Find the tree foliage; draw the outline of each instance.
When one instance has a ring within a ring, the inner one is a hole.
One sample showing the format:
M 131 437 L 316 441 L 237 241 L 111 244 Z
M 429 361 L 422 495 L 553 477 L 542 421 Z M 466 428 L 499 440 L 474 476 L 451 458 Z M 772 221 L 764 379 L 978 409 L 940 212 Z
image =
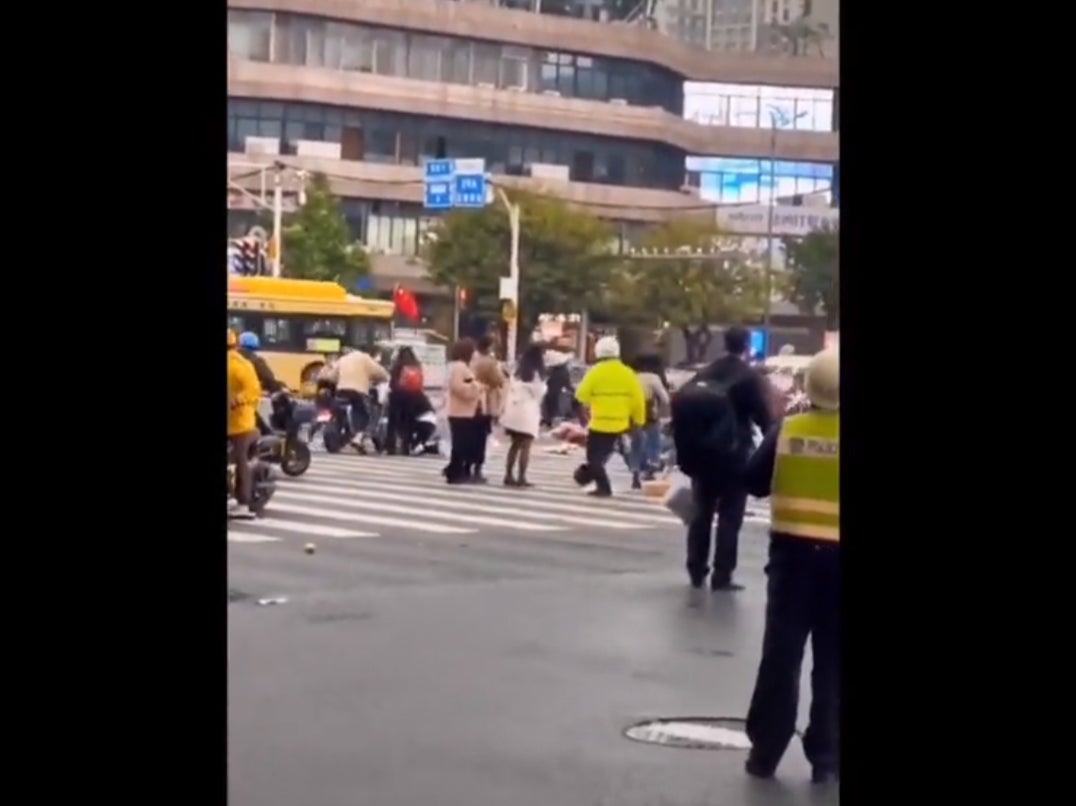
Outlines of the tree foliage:
M 788 292 L 789 298 L 803 313 L 815 314 L 820 311 L 825 315 L 828 329 L 836 330 L 839 323 L 839 229 L 826 227 L 811 233 L 801 239 L 788 239 L 785 244 L 787 258 Z
M 614 261 L 607 248 L 612 232 L 607 225 L 587 213 L 572 209 L 556 198 L 513 192 L 509 200 L 521 206 L 519 333 L 528 333 L 542 313 L 576 313 L 587 307 L 600 297 Z M 503 204 L 498 201 L 482 209 L 451 211 L 434 228 L 425 253 L 431 279 L 440 286 L 466 288 L 471 308 L 495 316 L 499 308 L 499 278 L 509 276 L 510 232 L 508 213 Z
M 610 286 L 609 308 L 623 323 L 678 328 L 684 335 L 689 361 L 703 361 L 712 336 L 710 325 L 740 323 L 758 318 L 765 306 L 766 284 L 764 269 L 740 248 L 740 240 L 725 235 L 711 222 L 684 219 L 671 222 L 649 233 L 639 245 L 648 253 L 660 256 L 632 259 L 619 271 Z
M 349 288 L 361 277 L 369 274 L 369 261 L 365 252 L 355 240 L 343 213 L 339 198 L 331 190 L 328 178 L 323 174 L 317 173 L 312 175 L 306 187 L 306 202 L 298 211 L 290 216 L 282 232 L 284 253 L 283 272 L 287 277 L 337 282 Z

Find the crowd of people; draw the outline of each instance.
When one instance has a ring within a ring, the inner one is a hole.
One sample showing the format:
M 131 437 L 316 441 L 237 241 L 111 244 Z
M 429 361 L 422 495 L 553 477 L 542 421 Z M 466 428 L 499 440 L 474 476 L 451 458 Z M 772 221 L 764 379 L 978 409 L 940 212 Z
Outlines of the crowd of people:
M 486 447 L 496 422 L 508 440 L 503 483 L 512 488 L 530 488 L 527 472 L 535 439 L 554 420 L 561 395 L 569 391 L 585 421 L 585 462 L 574 471 L 577 484 L 594 486 L 588 494 L 602 499 L 614 495 L 606 465 L 617 451 L 624 453 L 636 487 L 662 469 L 663 421 L 671 421 L 677 468 L 690 479 L 692 506 L 686 537 L 686 569 L 690 586 L 724 593 L 743 589 L 735 579 L 740 535 L 749 495 L 771 498 L 772 514 L 763 652 L 746 724 L 752 747 L 745 770 L 755 777 L 771 778 L 795 731 L 801 666 L 808 637 L 813 644 L 812 705 L 803 743 L 816 782 L 837 778 L 839 765 L 840 640 L 839 419 L 839 362 L 836 351 L 822 351 L 795 380 L 788 410 L 776 404 L 773 386 L 750 364 L 749 331 L 734 326 L 724 332 L 725 355 L 701 369 L 672 395 L 659 356 L 643 355 L 626 365 L 615 337 L 605 336 L 595 344 L 595 362 L 574 391 L 565 364 L 547 365 L 542 344 L 528 345 L 510 373 L 498 358 L 493 338 L 462 339 L 451 346 L 445 386 L 445 408 L 451 445 L 443 475 L 448 485 L 485 484 Z M 388 370 L 363 350 L 341 355 L 318 380 L 333 385 L 336 395 L 353 401 L 354 432 L 364 431 L 365 400 L 376 383 L 389 383 L 388 418 L 392 445 L 409 444 L 417 416 L 431 407 L 424 391 L 422 368 L 412 349 L 400 347 Z M 276 382 L 255 354 L 256 344 L 229 331 L 229 440 L 237 448 L 236 495 L 240 503 L 250 499 L 246 449 L 257 436 L 256 404 L 263 387 L 272 389 Z M 765 436 L 756 449 L 755 427 Z

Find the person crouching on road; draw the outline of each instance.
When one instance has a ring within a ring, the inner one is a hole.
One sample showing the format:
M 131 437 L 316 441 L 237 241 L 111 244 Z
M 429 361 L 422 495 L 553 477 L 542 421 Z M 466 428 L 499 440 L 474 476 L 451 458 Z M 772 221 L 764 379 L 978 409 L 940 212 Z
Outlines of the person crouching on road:
M 368 422 L 369 414 L 367 402 L 372 387 L 377 384 L 387 382 L 389 378 L 388 371 L 367 353 L 359 350 L 349 350 L 338 358 L 326 372 L 326 380 L 335 385 L 335 395 L 348 401 L 350 409 L 350 421 L 352 429 L 352 443 L 361 447 Z
M 599 339 L 595 346 L 596 364 L 589 370 L 576 391 L 576 399 L 590 410 L 586 448 L 586 466 L 589 477 L 596 483 L 596 488 L 588 494 L 597 497 L 609 497 L 613 493 L 605 466 L 623 436 L 632 428 L 644 426 L 646 417 L 646 403 L 643 388 L 635 372 L 620 360 L 620 347 L 616 337 L 606 336 Z
M 545 383 L 542 377 L 544 364 L 542 345 L 532 344 L 525 350 L 520 358 L 516 372 L 509 382 L 503 411 L 500 420 L 510 441 L 506 459 L 505 486 L 526 488 L 532 486 L 526 477 L 533 440 L 538 436 L 542 414 L 541 406 L 545 391 Z M 518 475 L 513 475 L 514 466 L 518 460 Z
M 494 348 L 495 342 L 492 336 L 485 335 L 479 341 L 470 365 L 483 391 L 479 399 L 478 410 L 475 419 L 475 437 L 473 445 L 473 453 L 469 461 L 469 473 L 480 483 L 486 483 L 481 471 L 486 458 L 486 451 L 493 424 L 500 415 L 503 404 L 503 390 L 507 382 L 508 378 L 496 356 Z
M 475 344 L 471 339 L 465 338 L 455 343 L 449 353 L 450 362 L 447 368 L 446 399 L 446 411 L 451 440 L 450 461 L 443 471 L 447 484 L 459 484 L 478 480 L 470 475 L 469 470 L 475 452 L 474 445 L 476 437 L 475 419 L 481 395 L 483 390 L 470 366 L 475 352 Z
M 820 784 L 839 776 L 840 661 L 839 362 L 837 351 L 822 351 L 810 361 L 804 382 L 811 408 L 805 413 L 790 416 L 771 429 L 745 467 L 744 482 L 752 495 L 771 497 L 772 515 L 765 622 L 762 655 L 745 727 L 753 746 L 745 765 L 747 773 L 764 778 L 772 777 L 795 731 L 802 662 L 808 635 L 812 643 L 813 667 L 811 675 L 812 698 L 808 727 L 802 738 L 806 757 L 812 766 L 812 780 Z
M 254 366 L 239 353 L 237 335 L 229 329 L 227 333 L 228 421 L 227 434 L 232 461 L 235 465 L 235 494 L 238 505 L 249 507 L 253 501 L 253 480 L 250 465 L 251 447 L 259 436 L 257 424 L 257 409 L 262 392 Z

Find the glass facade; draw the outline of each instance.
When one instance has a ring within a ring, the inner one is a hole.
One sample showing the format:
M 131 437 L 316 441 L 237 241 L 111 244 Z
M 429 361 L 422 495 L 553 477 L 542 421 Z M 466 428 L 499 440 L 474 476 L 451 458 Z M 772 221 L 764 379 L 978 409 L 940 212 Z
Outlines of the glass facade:
M 632 105 L 661 107 L 678 116 L 683 113 L 683 80 L 664 68 L 640 62 L 536 49 L 472 39 L 453 38 L 333 21 L 310 16 L 229 10 L 229 53 L 248 60 L 405 77 L 438 82 L 488 86 L 538 93 L 557 93 L 564 97 L 601 101 L 620 99 Z
M 823 163 L 800 162 L 718 157 L 688 157 L 686 167 L 700 190 L 701 198 L 719 204 L 766 203 L 774 197 L 785 198 L 813 193 L 830 192 L 834 185 L 835 165 Z
M 615 185 L 672 189 L 682 186 L 684 175 L 684 152 L 674 147 L 656 143 L 407 114 L 300 103 L 269 102 L 231 98 L 228 103 L 228 149 L 233 152 L 243 152 L 247 136 L 280 138 L 282 153 L 295 154 L 297 139 L 340 143 L 342 159 L 418 166 L 424 158 L 447 157 L 483 157 L 491 173 L 525 175 L 527 165 L 536 162 L 568 166 L 570 180 Z
M 835 102 L 835 90 L 754 85 L 723 84 L 704 82 L 684 82 L 684 118 L 704 125 L 770 129 L 776 121 L 778 129 L 827 132 L 836 131 Z
M 626 19 L 631 13 L 637 11 L 642 0 L 454 0 L 460 2 L 529 11 L 559 16 L 566 16 L 597 21 L 614 21 Z

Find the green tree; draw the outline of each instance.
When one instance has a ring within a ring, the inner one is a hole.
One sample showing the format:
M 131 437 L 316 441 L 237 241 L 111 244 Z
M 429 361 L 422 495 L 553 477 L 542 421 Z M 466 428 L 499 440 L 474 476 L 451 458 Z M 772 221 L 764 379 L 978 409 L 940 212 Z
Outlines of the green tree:
M 324 174 L 314 173 L 306 186 L 306 202 L 297 212 L 289 216 L 282 234 L 284 255 L 283 274 L 294 278 L 337 282 L 349 288 L 361 277 L 369 273 L 369 260 L 361 245 L 356 242 L 343 213 L 339 198 L 331 190 L 328 178 Z
M 671 222 L 648 233 L 640 244 L 647 255 L 631 259 L 611 284 L 608 306 L 621 322 L 663 328 L 678 328 L 684 336 L 688 362 L 704 361 L 712 337 L 711 325 L 741 323 L 760 317 L 765 305 L 765 272 L 753 259 L 739 248 L 739 240 L 722 234 L 713 223 L 689 218 Z
M 541 313 L 574 313 L 588 307 L 600 298 L 615 260 L 607 248 L 613 232 L 607 225 L 587 213 L 570 208 L 559 199 L 513 191 L 509 200 L 521 206 L 521 228 L 519 255 L 520 276 L 519 333 L 523 336 L 531 331 Z M 499 279 L 509 275 L 510 231 L 507 211 L 499 201 L 479 210 L 456 210 L 445 215 L 433 230 L 425 253 L 431 279 L 445 288 L 459 287 L 467 289 L 471 308 L 496 318 L 499 310 Z
M 825 317 L 828 330 L 836 330 L 839 325 L 839 229 L 826 227 L 810 233 L 801 239 L 787 239 L 785 243 L 789 300 L 804 313 L 813 315 L 821 311 Z

